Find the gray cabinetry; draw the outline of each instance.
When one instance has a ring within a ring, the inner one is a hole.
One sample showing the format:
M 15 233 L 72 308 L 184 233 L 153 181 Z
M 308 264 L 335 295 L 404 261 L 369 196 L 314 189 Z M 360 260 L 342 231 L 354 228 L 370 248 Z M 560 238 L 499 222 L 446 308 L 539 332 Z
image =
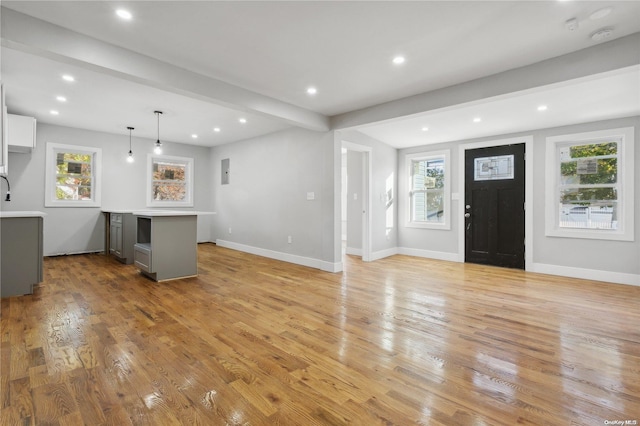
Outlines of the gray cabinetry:
M 110 253 L 120 258 L 122 257 L 123 240 L 122 231 L 122 214 L 111 214 L 110 235 L 110 245 L 109 249 Z
M 0 220 L 0 234 L 1 238 L 0 257 L 0 281 L 1 297 L 17 296 L 33 293 L 33 286 L 41 282 L 43 278 L 43 216 L 7 217 L 3 216 Z
M 134 247 L 134 263 L 145 275 L 157 281 L 188 277 L 197 275 L 197 216 L 193 214 L 182 214 L 170 215 L 166 214 L 137 216 L 137 241 Z
M 134 261 L 134 248 L 136 232 L 136 223 L 135 218 L 132 213 L 121 213 L 111 212 L 109 215 L 109 253 L 125 264 L 132 264 Z

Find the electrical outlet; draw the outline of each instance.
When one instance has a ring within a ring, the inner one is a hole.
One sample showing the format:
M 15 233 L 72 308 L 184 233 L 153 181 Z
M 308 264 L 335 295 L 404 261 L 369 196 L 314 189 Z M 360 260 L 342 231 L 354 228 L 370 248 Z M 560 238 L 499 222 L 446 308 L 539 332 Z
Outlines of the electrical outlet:
M 232 229 L 230 226 L 228 229 L 228 233 L 231 234 L 232 233 Z
M 292 242 L 292 236 L 288 236 L 288 243 L 291 244 Z

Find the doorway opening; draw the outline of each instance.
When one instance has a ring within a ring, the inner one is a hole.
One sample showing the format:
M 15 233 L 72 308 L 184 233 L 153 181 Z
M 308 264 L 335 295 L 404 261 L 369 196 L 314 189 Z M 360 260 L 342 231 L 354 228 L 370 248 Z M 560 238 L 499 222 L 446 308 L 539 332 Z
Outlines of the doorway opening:
M 370 193 L 371 171 L 371 148 L 365 146 L 342 141 L 342 200 L 341 219 L 342 255 L 346 254 L 359 256 L 365 261 L 371 261 L 371 197 Z

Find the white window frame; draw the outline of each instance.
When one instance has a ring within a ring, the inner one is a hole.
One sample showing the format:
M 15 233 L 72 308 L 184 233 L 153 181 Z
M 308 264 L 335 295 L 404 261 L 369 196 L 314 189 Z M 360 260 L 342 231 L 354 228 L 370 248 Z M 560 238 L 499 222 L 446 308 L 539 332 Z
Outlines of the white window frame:
M 147 207 L 193 207 L 193 187 L 194 165 L 194 158 L 161 155 L 153 154 L 147 154 L 147 164 L 146 193 Z M 186 168 L 185 176 L 186 180 L 186 195 L 184 200 L 153 200 L 153 165 L 155 160 L 164 161 L 168 161 L 185 164 Z
M 45 207 L 100 207 L 101 203 L 101 185 L 102 175 L 101 171 L 102 157 L 102 152 L 101 148 L 61 144 L 48 142 L 46 145 L 45 185 Z M 92 156 L 91 190 L 92 198 L 89 200 L 59 200 L 56 196 L 56 185 L 57 181 L 56 176 L 57 169 L 56 165 L 58 153 L 88 154 Z
M 405 226 L 409 228 L 437 229 L 444 230 L 451 230 L 451 171 L 450 150 L 441 150 L 439 151 L 433 151 L 408 154 L 405 157 L 405 168 L 407 175 L 407 189 L 406 194 L 407 212 Z M 414 221 L 412 215 L 412 165 L 414 161 L 432 160 L 430 159 L 444 158 L 444 183 L 443 192 L 444 204 L 443 221 L 438 223 L 434 222 L 424 222 Z
M 612 129 L 556 136 L 546 138 L 545 197 L 545 230 L 546 236 L 555 237 L 627 241 L 634 241 L 634 147 L 635 141 L 633 127 Z M 560 228 L 559 223 L 558 205 L 559 193 L 560 169 L 559 148 L 568 145 L 585 144 L 601 142 L 608 139 L 618 141 L 618 186 L 618 229 L 592 229 Z

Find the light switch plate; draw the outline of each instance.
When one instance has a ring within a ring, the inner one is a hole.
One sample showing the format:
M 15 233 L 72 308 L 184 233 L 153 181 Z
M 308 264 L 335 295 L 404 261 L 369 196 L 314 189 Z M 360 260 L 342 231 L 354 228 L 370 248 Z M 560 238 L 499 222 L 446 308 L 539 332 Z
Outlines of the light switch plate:
M 315 193 L 313 192 L 307 192 L 307 200 L 314 200 L 315 198 Z

